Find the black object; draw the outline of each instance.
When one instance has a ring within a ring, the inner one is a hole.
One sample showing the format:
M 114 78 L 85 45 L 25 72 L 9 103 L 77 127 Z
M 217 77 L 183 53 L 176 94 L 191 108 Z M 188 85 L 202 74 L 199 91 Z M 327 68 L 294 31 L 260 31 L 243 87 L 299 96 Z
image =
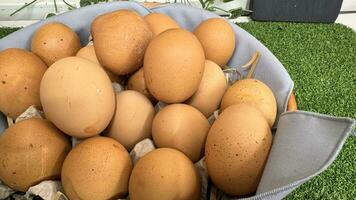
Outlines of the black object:
M 251 0 L 250 4 L 250 8 L 253 12 L 251 16 L 252 20 L 263 21 L 277 21 L 300 22 L 312 22 L 333 23 L 336 19 L 340 11 L 343 0 Z

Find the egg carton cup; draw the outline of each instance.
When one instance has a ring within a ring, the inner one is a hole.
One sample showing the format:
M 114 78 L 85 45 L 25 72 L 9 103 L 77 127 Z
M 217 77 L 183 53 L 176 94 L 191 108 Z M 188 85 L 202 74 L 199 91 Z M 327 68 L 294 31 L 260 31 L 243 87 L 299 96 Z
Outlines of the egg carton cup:
M 246 198 L 233 197 L 224 194 L 213 186 L 209 187 L 206 199 L 217 199 L 228 200 L 239 199 L 252 200 L 281 199 L 300 185 L 324 171 L 336 158 L 346 140 L 351 134 L 354 120 L 349 118 L 339 118 L 310 112 L 300 111 L 286 112 L 288 101 L 293 89 L 293 82 L 284 67 L 278 60 L 262 43 L 238 26 L 230 22 L 236 37 L 236 47 L 228 66 L 235 67 L 245 75 L 245 71 L 236 66 L 241 66 L 248 61 L 257 50 L 261 55 L 254 77 L 268 85 L 272 90 L 277 100 L 278 110 L 277 121 L 274 126 L 273 144 L 261 179 L 256 192 L 253 196 Z M 200 23 L 209 18 L 220 17 L 213 13 L 196 8 L 175 4 L 159 5 L 153 8 L 148 8 L 136 2 L 112 2 L 110 3 L 100 4 L 77 9 L 42 21 L 22 29 L 0 40 L 0 51 L 12 47 L 30 49 L 31 38 L 35 31 L 44 24 L 55 21 L 64 23 L 76 31 L 80 38 L 83 46 L 88 43 L 91 22 L 99 15 L 120 9 L 128 9 L 136 11 L 143 16 L 152 12 L 164 13 L 175 19 L 180 26 L 191 31 Z M 0 114 L 0 133 L 7 127 L 6 117 Z

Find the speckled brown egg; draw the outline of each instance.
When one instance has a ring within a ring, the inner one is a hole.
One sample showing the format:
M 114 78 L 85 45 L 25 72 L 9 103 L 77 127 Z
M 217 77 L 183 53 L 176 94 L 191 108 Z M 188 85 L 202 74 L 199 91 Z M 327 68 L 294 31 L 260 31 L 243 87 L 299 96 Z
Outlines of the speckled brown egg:
M 56 22 L 52 22 L 42 26 L 37 30 L 32 38 L 31 45 L 31 51 L 37 55 L 49 66 L 55 62 L 63 58 L 71 56 L 75 56 L 77 52 L 81 47 L 80 40 L 77 34 L 69 27 L 64 24 Z
M 0 178 L 5 184 L 18 191 L 26 192 L 28 188 L 41 182 L 41 181 L 59 179 L 61 174 L 61 168 L 64 160 L 71 147 L 70 141 L 68 137 L 56 128 L 53 124 L 48 121 L 36 118 L 32 118 L 17 123 L 5 130 L 5 131 L 0 137 L 0 164 Z
M 151 131 L 152 123 L 155 113 L 154 107 L 150 101 L 142 94 L 136 91 L 132 90 L 127 90 L 116 94 L 116 108 L 114 116 L 108 129 L 108 136 L 115 139 L 121 143 L 124 147 L 130 151 L 134 146 L 138 142 L 146 138 L 151 138 Z
M 159 148 L 147 154 L 138 161 L 133 170 L 130 178 L 129 187 L 130 200 L 200 200 L 200 191 L 201 187 L 199 175 L 192 162 L 182 153 L 176 150 L 167 148 Z
M 227 82 L 224 73 L 220 67 L 215 63 L 206 59 L 205 64 L 204 73 L 198 89 L 194 94 L 186 103 L 196 108 L 200 111 L 207 117 L 213 114 L 213 112 L 219 108 L 221 100 L 227 88 Z
M 151 94 L 158 100 L 168 103 L 178 103 L 187 100 L 198 88 L 203 75 L 205 59 L 203 49 L 198 39 L 191 33 L 183 29 L 170 29 L 155 37 L 149 45 L 146 52 L 144 60 L 144 75 L 147 86 Z
M 99 61 L 98 61 L 95 53 L 95 49 L 93 45 L 89 45 L 82 48 L 77 52 L 76 56 L 79 57 L 84 58 L 93 62 L 99 65 L 100 65 Z M 122 82 L 124 78 L 120 76 L 115 75 L 115 74 L 108 70 L 107 70 L 103 67 L 112 82 L 122 83 L 120 82 Z
M 206 20 L 199 24 L 194 31 L 195 36 L 198 38 L 204 48 L 206 59 L 210 60 L 216 63 L 223 68 L 227 63 L 231 57 L 234 51 L 235 47 L 235 36 L 230 24 L 224 19 L 220 18 L 212 18 L 207 20 Z
M 259 109 L 263 113 L 271 127 L 274 123 L 276 118 L 277 110 L 277 105 L 276 100 L 271 89 L 261 81 L 254 79 L 244 79 L 239 81 L 238 81 L 228 88 L 222 99 L 221 104 L 221 109 L 224 109 L 231 105 L 236 104 L 243 103 L 250 104 L 254 106 Z
M 87 139 L 78 144 L 68 155 L 63 163 L 62 174 L 62 183 L 65 193 L 70 200 L 80 200 L 89 199 L 93 200 L 114 199 L 124 198 L 127 194 L 130 175 L 132 168 L 132 164 L 128 153 L 122 145 L 116 141 L 110 138 L 97 136 L 92 138 Z
M 118 75 L 124 75 L 132 73 L 141 67 L 143 63 L 143 58 L 147 47 L 152 37 L 152 33 L 146 22 L 138 13 L 128 10 L 120 10 L 98 16 L 93 22 L 91 30 L 95 45 L 95 51 L 98 59 L 101 64 L 114 73 Z
M 82 138 L 90 137 L 99 134 L 107 127 L 111 120 L 115 109 L 115 94 L 110 80 L 102 67 L 88 60 L 78 57 L 67 57 L 56 62 L 46 71 L 41 82 L 40 91 L 40 96 L 42 104 L 46 117 L 56 125 L 60 129 L 67 134 L 75 137 Z
M 180 27 L 175 20 L 173 20 L 170 16 L 160 13 L 150 13 L 144 17 L 145 20 L 148 24 L 153 34 L 153 36 L 156 36 L 165 31 L 169 29 L 176 28 L 180 28 Z
M 40 94 L 40 83 L 43 75 L 47 69 L 46 64 L 38 57 L 32 53 L 22 49 L 11 48 L 0 52 L 0 89 L 1 93 L 0 98 L 0 111 L 14 119 L 24 112 L 29 106 L 33 105 L 41 109 Z
M 146 84 L 144 76 L 143 68 L 139 68 L 141 69 L 139 70 L 132 75 L 128 80 L 127 85 L 128 89 L 137 91 L 143 94 L 144 95 L 153 102 L 157 102 L 157 101 L 152 95 L 149 91 Z
M 251 194 L 256 191 L 259 182 L 268 156 L 272 141 L 272 136 L 270 128 L 262 113 L 256 108 L 246 104 L 238 104 L 227 107 L 213 124 L 208 135 L 205 148 L 205 157 L 209 176 L 217 187 L 229 195 L 246 195 Z
M 155 144 L 159 147 L 167 147 L 176 149 L 181 151 L 190 158 L 193 162 L 197 162 L 204 154 L 204 147 L 206 139 L 210 126 L 210 125 L 206 117 L 199 111 L 193 107 L 185 104 L 172 104 L 165 107 L 158 112 L 154 119 L 152 126 L 152 134 Z

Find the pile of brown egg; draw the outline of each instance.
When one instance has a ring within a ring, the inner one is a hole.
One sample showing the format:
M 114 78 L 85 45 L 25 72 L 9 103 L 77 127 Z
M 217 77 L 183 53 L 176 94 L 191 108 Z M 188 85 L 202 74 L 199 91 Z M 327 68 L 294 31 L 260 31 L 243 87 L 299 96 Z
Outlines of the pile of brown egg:
M 229 195 L 242 196 L 253 194 L 257 188 L 272 142 L 271 127 L 274 123 L 277 111 L 275 98 L 270 88 L 260 81 L 251 78 L 239 80 L 229 87 L 222 70 L 234 52 L 236 40 L 231 25 L 223 18 L 211 18 L 200 23 L 192 33 L 183 29 L 169 16 L 158 13 L 152 13 L 143 17 L 131 10 L 119 10 L 96 17 L 91 26 L 92 43 L 82 48 L 78 35 L 69 27 L 61 23 L 48 23 L 40 27 L 32 37 L 31 50 L 11 48 L 0 52 L 0 111 L 14 120 L 30 106 L 43 110 L 46 119 L 32 118 L 13 124 L 0 137 L 0 181 L 18 191 L 24 191 L 44 180 L 61 179 L 65 194 L 72 200 L 98 200 L 124 198 L 129 195 L 131 200 L 191 200 L 200 199 L 201 181 L 194 163 L 204 158 L 209 177 L 216 187 Z M 157 149 L 145 154 L 134 166 L 128 154 L 138 142 L 151 137 Z M 220 114 L 211 126 L 207 118 L 215 112 Z M 114 92 L 112 81 L 123 86 L 126 90 Z M 70 137 L 80 138 L 80 143 L 72 148 Z M 157 102 L 165 104 L 161 110 L 153 109 Z

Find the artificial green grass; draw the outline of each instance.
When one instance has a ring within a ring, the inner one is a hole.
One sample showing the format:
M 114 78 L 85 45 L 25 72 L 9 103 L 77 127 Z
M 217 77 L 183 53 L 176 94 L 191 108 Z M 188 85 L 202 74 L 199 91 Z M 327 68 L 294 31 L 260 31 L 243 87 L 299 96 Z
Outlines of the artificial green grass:
M 299 109 L 328 114 L 336 116 L 345 116 L 356 118 L 356 33 L 350 29 L 338 24 L 306 24 L 258 22 L 251 22 L 238 25 L 248 31 L 266 45 L 283 64 L 289 72 L 295 83 L 295 88 Z M 319 176 L 304 184 L 288 196 L 287 200 L 341 199 L 350 200 L 356 198 L 356 137 L 350 137 L 334 163 L 324 172 Z M 0 38 L 14 30 L 15 29 L 0 29 Z
M 90 5 L 95 4 L 102 2 L 108 2 L 108 0 L 80 0 L 80 6 L 82 7 Z
M 12 28 L 4 27 L 0 27 L 0 38 L 4 37 L 9 34 L 19 29 L 20 28 Z
M 288 71 L 295 83 L 295 91 L 299 109 L 338 116 L 344 116 L 356 118 L 356 33 L 344 26 L 339 24 L 318 24 L 284 23 L 258 22 L 241 23 L 239 25 L 265 44 L 283 64 Z M 301 199 L 305 200 L 324 199 L 342 199 L 349 200 L 356 199 L 356 137 L 350 137 L 347 141 L 342 151 L 333 164 L 319 176 L 309 181 L 303 185 L 286 197 L 287 200 Z

